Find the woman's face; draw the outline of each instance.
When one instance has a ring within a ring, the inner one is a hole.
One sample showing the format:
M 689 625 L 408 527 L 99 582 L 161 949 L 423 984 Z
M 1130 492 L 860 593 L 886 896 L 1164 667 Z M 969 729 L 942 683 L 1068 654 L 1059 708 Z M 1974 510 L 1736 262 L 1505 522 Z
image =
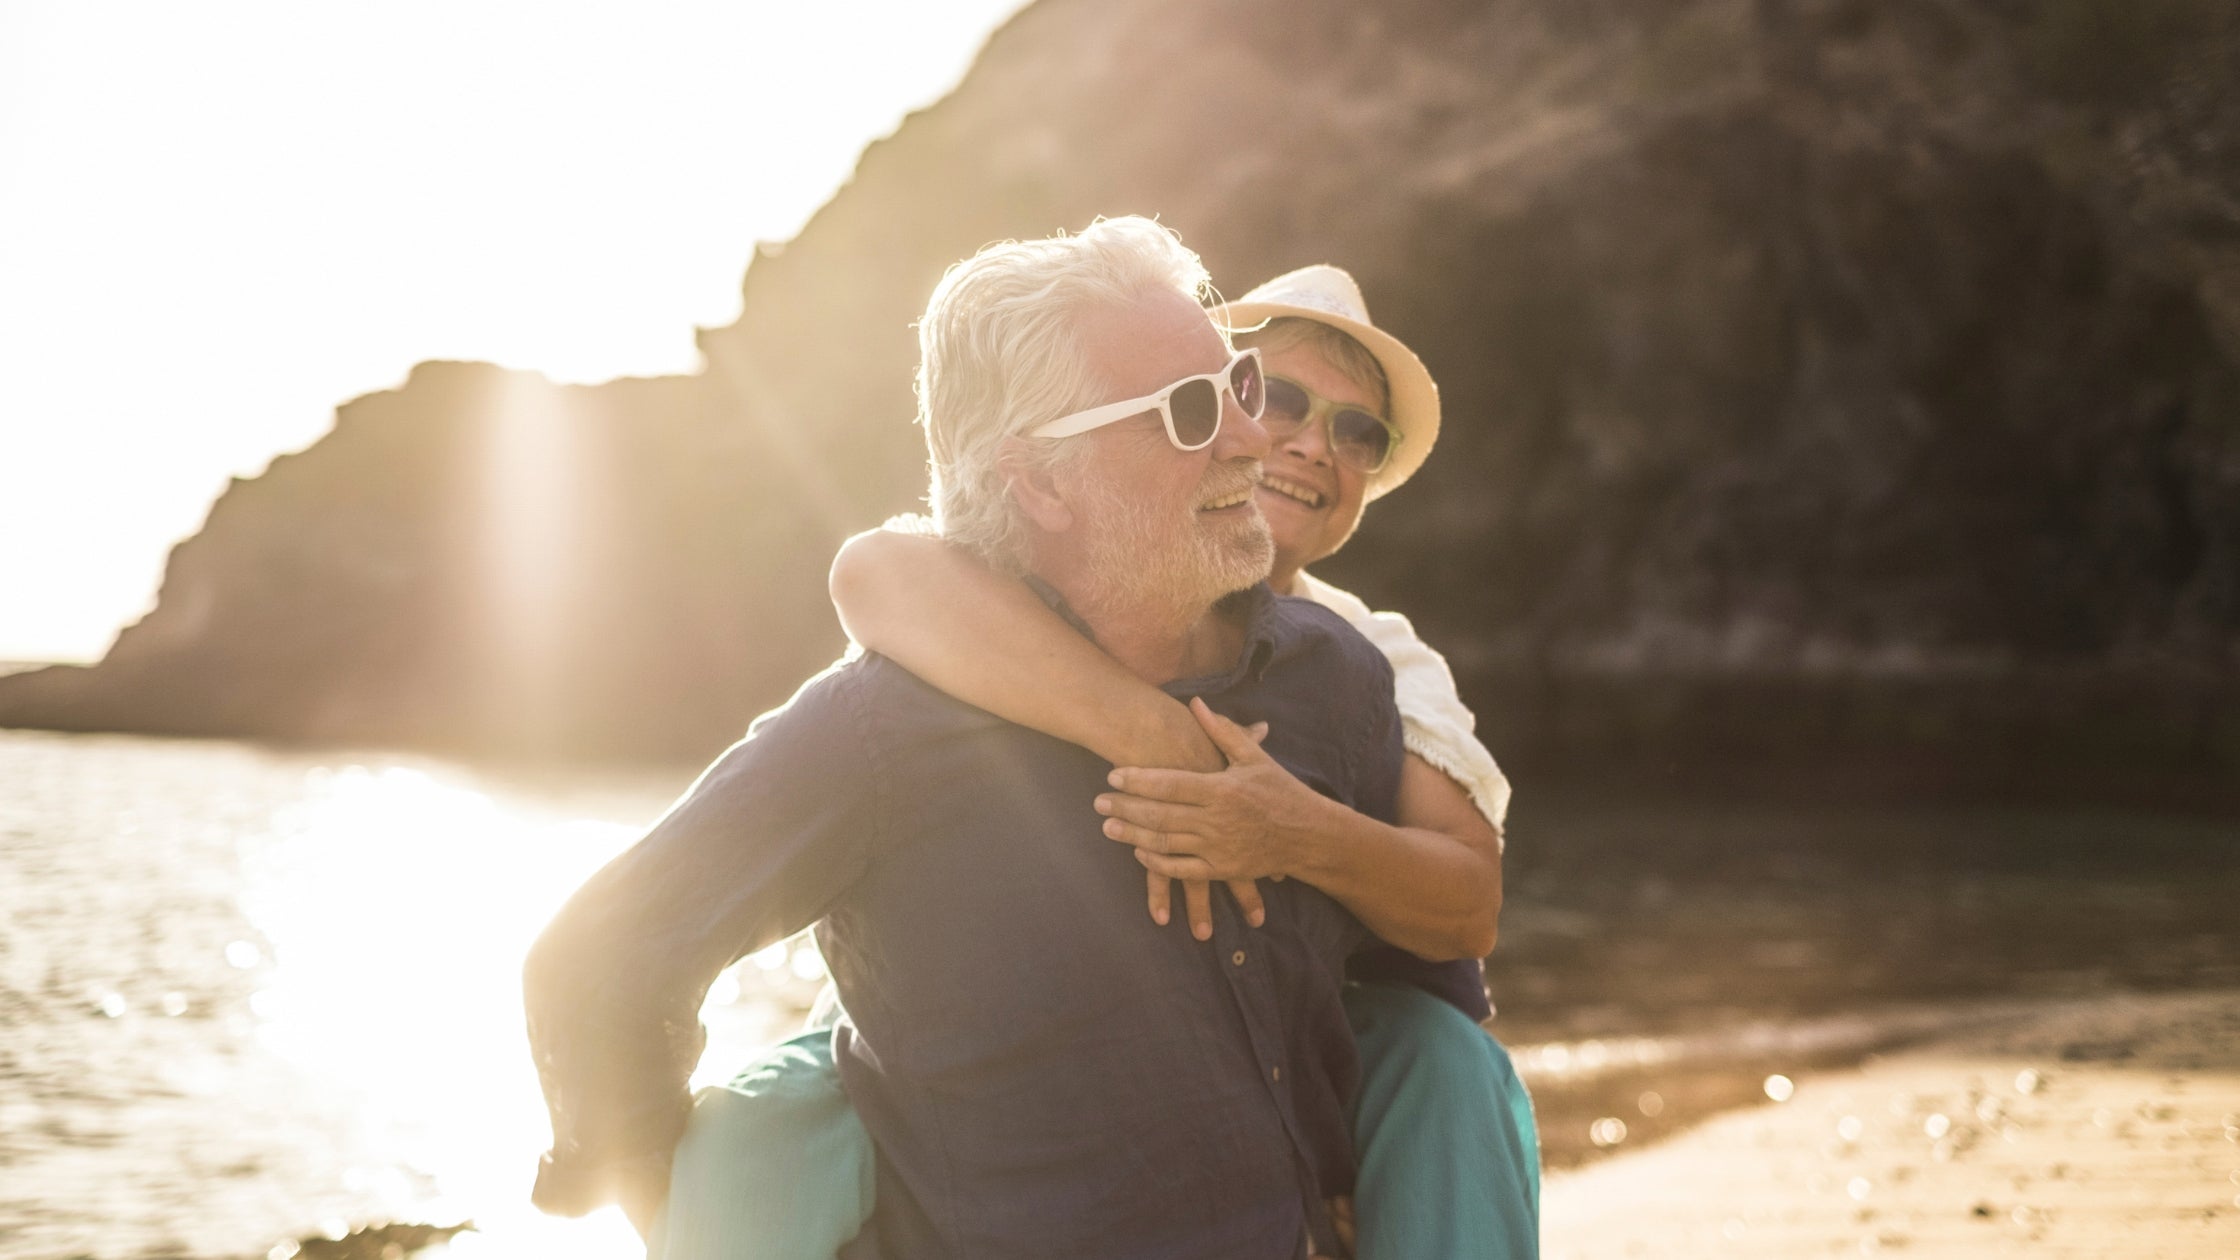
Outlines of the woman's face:
M 1363 508 L 1367 474 L 1337 463 L 1328 446 L 1326 424 L 1317 421 L 1273 442 L 1264 464 L 1265 477 L 1257 492 L 1257 501 L 1272 530 L 1276 555 L 1271 581 L 1278 591 L 1287 591 L 1299 570 L 1339 550 L 1357 525 Z M 1263 367 L 1268 375 L 1286 377 L 1325 399 L 1382 414 L 1382 402 L 1373 391 L 1351 380 L 1308 345 L 1263 352 Z

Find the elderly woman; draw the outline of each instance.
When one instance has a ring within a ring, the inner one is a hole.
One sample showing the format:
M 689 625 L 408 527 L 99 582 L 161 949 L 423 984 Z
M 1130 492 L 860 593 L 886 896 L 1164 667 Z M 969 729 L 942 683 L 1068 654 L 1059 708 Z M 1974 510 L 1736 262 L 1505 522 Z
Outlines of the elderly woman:
M 1349 274 L 1317 265 L 1269 281 L 1226 310 L 1227 322 L 1264 357 L 1270 452 L 1257 498 L 1275 539 L 1274 590 L 1320 602 L 1345 617 L 1391 659 L 1408 752 L 1395 826 L 1368 818 L 1315 792 L 1258 750 L 1255 737 L 1195 703 L 1187 709 L 1111 660 L 1028 589 L 936 538 L 889 530 L 852 539 L 833 565 L 832 595 L 851 636 L 955 696 L 1016 722 L 1084 746 L 1115 764 L 1109 791 L 1094 801 L 1109 839 L 1132 846 L 1146 871 L 1149 915 L 1162 929 L 1172 925 L 1172 883 L 1183 882 L 1184 919 L 1199 940 L 1211 937 L 1217 882 L 1250 924 L 1264 920 L 1252 875 L 1303 879 L 1347 907 L 1389 947 L 1356 957 L 1344 998 L 1362 1060 L 1352 1201 L 1358 1254 L 1371 1259 L 1536 1256 L 1539 1161 L 1530 1104 L 1506 1054 L 1479 1025 L 1489 1015 L 1479 959 L 1492 948 L 1501 896 L 1501 827 L 1510 788 L 1473 731 L 1445 664 L 1398 615 L 1378 612 L 1304 571 L 1348 540 L 1366 503 L 1400 486 L 1428 455 L 1440 422 L 1436 386 L 1414 353 L 1374 325 Z M 725 1089 L 704 1092 L 677 1157 L 665 1223 L 653 1232 L 653 1257 L 829 1257 L 869 1215 L 873 1156 L 831 1069 L 829 1039 L 813 1033 L 781 1047 Z

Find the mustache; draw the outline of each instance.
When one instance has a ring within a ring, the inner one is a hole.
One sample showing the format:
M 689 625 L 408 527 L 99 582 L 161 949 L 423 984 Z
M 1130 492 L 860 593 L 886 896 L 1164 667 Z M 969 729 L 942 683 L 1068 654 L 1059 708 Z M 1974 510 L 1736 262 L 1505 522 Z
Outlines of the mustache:
M 1210 465 L 1201 484 L 1201 502 L 1251 490 L 1257 487 L 1265 477 L 1262 463 L 1259 459 L 1244 458 Z

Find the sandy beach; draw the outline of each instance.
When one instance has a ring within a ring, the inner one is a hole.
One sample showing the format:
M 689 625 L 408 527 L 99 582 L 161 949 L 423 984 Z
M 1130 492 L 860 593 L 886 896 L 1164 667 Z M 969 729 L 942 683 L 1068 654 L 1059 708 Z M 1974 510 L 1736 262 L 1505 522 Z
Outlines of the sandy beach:
M 1891 1253 L 1914 1257 L 2240 1257 L 2240 989 L 2145 996 L 2112 995 L 2051 1003 L 1841 1070 L 1799 1075 L 1788 1098 L 1725 1114 L 1668 1142 L 1548 1178 L 1544 1212 L 1546 1255 L 1562 1260 L 1614 1257 L 1797 1257 Z

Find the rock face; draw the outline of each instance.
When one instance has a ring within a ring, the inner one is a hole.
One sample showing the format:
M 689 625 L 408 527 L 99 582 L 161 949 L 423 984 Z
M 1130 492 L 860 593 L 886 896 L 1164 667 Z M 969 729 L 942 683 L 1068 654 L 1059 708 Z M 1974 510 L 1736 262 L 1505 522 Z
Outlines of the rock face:
M 1326 0 L 1043 0 L 998 32 L 961 88 L 878 144 L 800 237 L 751 265 L 737 323 L 702 333 L 703 374 L 571 389 L 477 365 L 427 364 L 400 390 L 345 405 L 329 438 L 229 492 L 172 560 L 159 607 L 95 668 L 0 678 L 0 721 L 547 753 L 703 755 L 840 646 L 820 583 L 833 544 L 923 493 L 923 453 L 910 418 L 911 321 L 944 267 L 989 240 L 1079 226 L 1098 213 L 1153 212 L 1180 230 L 1231 292 L 1306 261 L 1340 261 L 1442 381 L 1448 418 L 1437 456 L 1324 572 L 1415 619 L 1454 659 L 1498 752 L 1528 761 L 1871 751 L 1902 758 L 2240 767 L 2240 220 L 2240 15 L 2217 0 L 1402 0 L 1371 7 Z
M 684 755 L 737 730 L 782 687 L 829 660 L 841 644 L 829 610 L 808 597 L 821 586 L 832 538 L 800 528 L 799 483 L 773 462 L 736 413 L 713 408 L 705 381 L 675 378 L 568 387 L 481 364 L 424 363 L 401 388 L 345 404 L 330 435 L 221 496 L 202 531 L 173 551 L 159 605 L 92 669 L 54 669 L 6 678 L 0 712 L 41 725 L 428 747 L 457 751 L 595 756 Z

